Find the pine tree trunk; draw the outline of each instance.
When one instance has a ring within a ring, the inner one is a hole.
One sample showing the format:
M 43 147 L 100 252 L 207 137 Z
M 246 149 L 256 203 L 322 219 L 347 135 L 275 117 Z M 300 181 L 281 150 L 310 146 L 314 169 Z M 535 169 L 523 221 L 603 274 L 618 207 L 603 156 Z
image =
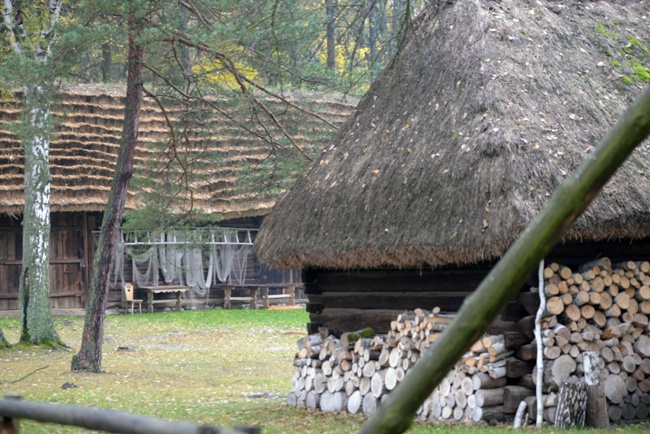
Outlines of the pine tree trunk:
M 109 42 L 104 42 L 101 47 L 102 59 L 101 65 L 102 77 L 102 83 L 110 83 L 113 79 L 113 75 L 112 73 L 113 69 L 112 50 L 111 46 Z
M 180 62 L 183 70 L 187 72 L 187 73 L 191 72 L 191 64 L 190 51 L 189 47 L 181 44 L 179 48 L 180 52 Z M 179 12 L 179 28 L 184 34 L 187 30 L 188 22 L 189 21 L 187 9 L 179 0 L 178 4 Z
M 133 174 L 133 166 L 138 130 L 142 97 L 142 60 L 143 54 L 141 46 L 136 44 L 140 24 L 135 17 L 133 10 L 129 15 L 128 54 L 128 72 L 124 124 L 116 170 L 103 221 L 94 262 L 81 346 L 79 353 L 72 358 L 72 370 L 79 371 L 101 372 L 105 312 L 109 288 L 109 274 L 114 258 L 115 245 L 119 232 L 124 211 L 128 184 Z
M 21 324 L 20 341 L 41 345 L 60 345 L 61 341 L 56 332 L 51 315 L 49 291 L 50 193 L 49 149 L 50 142 L 49 133 L 51 125 L 50 99 L 48 85 L 46 81 L 38 84 L 28 86 L 24 89 L 25 95 L 24 115 L 26 127 L 24 143 L 25 152 L 24 183 L 25 204 L 23 218 L 23 253 L 19 287 L 19 303 L 21 314 Z
M 368 29 L 369 33 L 368 38 L 368 43 L 370 51 L 368 59 L 368 68 L 376 72 L 378 71 L 378 64 L 377 60 L 378 54 L 378 33 L 377 29 L 378 25 L 378 13 L 379 15 L 378 6 L 376 3 L 371 3 L 369 12 L 368 17 Z
M 335 24 L 336 0 L 326 0 L 326 4 L 327 26 L 326 31 L 327 53 L 327 69 L 331 71 L 336 70 L 336 57 L 335 34 Z

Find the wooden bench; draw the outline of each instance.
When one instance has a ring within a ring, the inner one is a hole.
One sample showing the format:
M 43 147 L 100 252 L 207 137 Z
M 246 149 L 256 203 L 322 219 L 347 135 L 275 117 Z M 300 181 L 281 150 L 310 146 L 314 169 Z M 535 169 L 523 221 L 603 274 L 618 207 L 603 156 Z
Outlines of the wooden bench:
M 249 302 L 249 309 L 257 309 L 257 302 L 258 286 L 244 286 L 226 285 L 223 286 L 224 292 L 224 308 L 229 309 L 232 307 L 231 302 L 234 301 L 240 301 Z M 233 289 L 242 289 L 250 291 L 248 296 L 232 296 Z
M 262 287 L 263 307 L 267 309 L 270 307 L 270 299 L 286 299 L 290 306 L 295 306 L 296 294 L 296 290 L 302 286 L 301 284 L 288 283 L 282 283 L 278 284 L 268 284 Z M 269 289 L 275 289 L 275 288 L 283 290 L 281 294 L 275 294 L 269 295 Z
M 232 306 L 232 301 L 238 301 L 249 302 L 249 309 L 257 309 L 257 301 L 258 295 L 261 295 L 262 303 L 262 307 L 266 309 L 270 308 L 270 300 L 275 299 L 286 299 L 289 305 L 295 305 L 295 291 L 297 287 L 301 287 L 301 284 L 281 283 L 279 284 L 257 284 L 241 286 L 229 285 L 224 285 L 224 308 L 229 310 Z M 232 294 L 235 289 L 248 290 L 248 296 L 233 296 Z M 282 289 L 282 294 L 269 294 L 269 289 Z
M 181 294 L 185 293 L 189 289 L 187 286 L 173 285 L 169 285 L 165 286 L 145 286 L 138 288 L 147 291 L 147 313 L 153 313 L 153 305 L 160 303 L 169 303 L 171 300 L 154 300 L 154 295 L 164 293 L 174 293 L 176 302 L 175 303 L 175 308 L 178 312 L 182 310 L 181 299 Z

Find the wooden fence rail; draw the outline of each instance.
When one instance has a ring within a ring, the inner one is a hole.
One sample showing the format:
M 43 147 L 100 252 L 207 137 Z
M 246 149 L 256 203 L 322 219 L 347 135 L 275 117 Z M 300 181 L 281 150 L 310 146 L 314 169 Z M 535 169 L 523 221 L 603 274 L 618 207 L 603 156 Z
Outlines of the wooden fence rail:
M 262 432 L 256 427 L 242 427 L 234 431 L 206 425 L 196 425 L 184 422 L 174 422 L 152 417 L 132 414 L 120 411 L 99 409 L 67 405 L 24 401 L 14 398 L 8 399 L 0 399 L 0 432 L 11 434 L 19 433 L 16 421 L 20 419 L 28 419 L 40 422 L 74 426 L 100 431 L 122 434 L 148 434 L 152 433 L 163 434 L 233 434 L 258 433 Z

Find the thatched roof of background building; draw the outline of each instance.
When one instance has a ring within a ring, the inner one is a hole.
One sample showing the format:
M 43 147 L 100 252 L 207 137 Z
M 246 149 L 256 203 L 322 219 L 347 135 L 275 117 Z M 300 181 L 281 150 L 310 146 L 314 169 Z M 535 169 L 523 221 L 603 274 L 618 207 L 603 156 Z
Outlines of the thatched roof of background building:
M 377 79 L 352 115 L 307 174 L 288 192 L 265 221 L 255 244 L 259 257 L 273 267 L 298 267 L 373 268 L 385 266 L 414 267 L 473 263 L 500 257 L 558 187 L 593 149 L 630 102 L 643 91 L 650 61 L 650 1 L 587 1 L 468 0 L 462 1 L 435 1 L 420 17 L 401 53 Z M 567 235 L 567 240 L 601 240 L 650 236 L 650 151 L 647 140 L 630 158 Z
M 116 164 L 124 113 L 124 88 L 88 85 L 84 86 L 67 86 L 53 108 L 57 125 L 50 149 L 50 167 L 52 179 L 51 211 L 104 211 Z M 211 131 L 191 132 L 189 160 L 202 163 L 191 168 L 200 167 L 201 173 L 194 173 L 190 187 L 193 192 L 193 207 L 208 213 L 219 213 L 225 218 L 266 215 L 280 195 L 258 195 L 253 184 L 247 191 L 238 185 L 243 173 L 256 165 L 263 165 L 271 152 L 269 144 L 251 135 L 215 114 Z M 0 104 L 0 213 L 22 214 L 24 201 L 23 188 L 23 171 L 24 159 L 22 145 L 10 126 L 19 120 L 22 96 L 19 92 L 16 97 Z M 146 168 L 150 177 L 156 177 L 156 170 L 166 163 L 166 156 L 161 156 L 160 149 L 170 142 L 169 130 L 161 110 L 151 98 L 145 97 L 142 110 L 135 166 L 136 174 Z M 312 116 L 295 111 L 284 104 L 266 101 L 300 146 L 317 153 L 336 130 Z M 353 108 L 354 99 L 340 100 L 328 98 L 308 96 L 291 98 L 294 103 L 303 105 L 334 124 L 341 124 Z M 142 192 L 131 186 L 127 198 L 127 210 L 142 205 Z M 268 133 L 281 140 L 280 130 L 272 130 Z M 263 135 L 259 126 L 253 125 L 254 129 Z M 178 114 L 172 107 L 170 115 Z

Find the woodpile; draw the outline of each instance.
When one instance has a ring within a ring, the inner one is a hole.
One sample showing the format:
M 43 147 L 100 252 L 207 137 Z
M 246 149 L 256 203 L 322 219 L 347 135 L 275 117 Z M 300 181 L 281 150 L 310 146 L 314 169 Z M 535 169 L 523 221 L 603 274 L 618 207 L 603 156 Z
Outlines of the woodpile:
M 582 379 L 585 371 L 583 356 L 584 352 L 597 352 L 600 371 L 600 382 L 603 386 L 607 400 L 609 419 L 613 422 L 624 420 L 647 419 L 650 406 L 650 330 L 648 326 L 650 310 L 650 263 L 629 261 L 614 266 L 607 257 L 581 265 L 576 271 L 558 264 L 552 264 L 544 270 L 544 292 L 547 298 L 546 316 L 543 321 L 542 329 L 545 365 L 543 390 L 548 393 L 550 405 L 546 406 L 544 418 L 551 423 L 555 418 L 555 396 L 564 380 L 577 381 Z M 533 414 L 534 400 L 530 400 L 529 409 Z
M 584 353 L 590 353 L 588 364 L 598 363 L 600 384 L 606 397 L 609 419 L 614 422 L 648 418 L 650 411 L 650 263 L 630 261 L 614 266 L 606 257 L 583 265 L 577 271 L 554 263 L 544 270 L 544 291 L 547 301 L 545 316 L 542 321 L 544 368 L 543 382 L 544 420 L 555 423 L 560 387 L 566 381 L 582 382 L 585 371 Z M 430 311 L 419 309 L 402 313 L 390 325 L 390 331 L 384 335 L 374 335 L 371 329 L 337 335 L 325 328 L 298 341 L 298 352 L 294 361 L 296 371 L 286 403 L 329 412 L 374 413 L 380 403 L 403 379 L 454 318 L 454 314 L 444 314 L 436 307 Z M 516 323 L 494 322 L 488 334 L 477 340 L 416 412 L 419 420 L 458 422 L 501 421 L 513 418 L 521 402 L 526 401 L 529 422 L 536 419 L 535 390 L 537 346 L 533 335 L 534 316 L 529 316 Z
M 429 348 L 453 319 L 453 315 L 441 314 L 439 308 L 429 311 L 419 309 L 402 313 L 391 325 L 391 330 L 385 335 L 371 336 L 368 329 L 335 337 L 327 329 L 298 340 L 298 352 L 294 361 L 296 373 L 293 379 L 293 390 L 286 399 L 289 405 L 320 409 L 326 412 L 374 413 L 382 399 L 402 381 L 410 368 L 419 360 L 421 354 Z M 524 361 L 515 354 L 515 349 L 530 342 L 531 330 L 528 337 L 517 331 L 507 330 L 500 334 L 488 335 L 479 340 L 447 376 L 417 411 L 419 420 L 473 421 L 488 420 L 503 420 L 508 415 L 514 415 L 520 402 L 526 397 L 534 394 L 532 378 L 533 365 L 525 350 L 523 354 L 529 359 Z M 521 329 L 521 325 L 512 323 L 511 329 Z

